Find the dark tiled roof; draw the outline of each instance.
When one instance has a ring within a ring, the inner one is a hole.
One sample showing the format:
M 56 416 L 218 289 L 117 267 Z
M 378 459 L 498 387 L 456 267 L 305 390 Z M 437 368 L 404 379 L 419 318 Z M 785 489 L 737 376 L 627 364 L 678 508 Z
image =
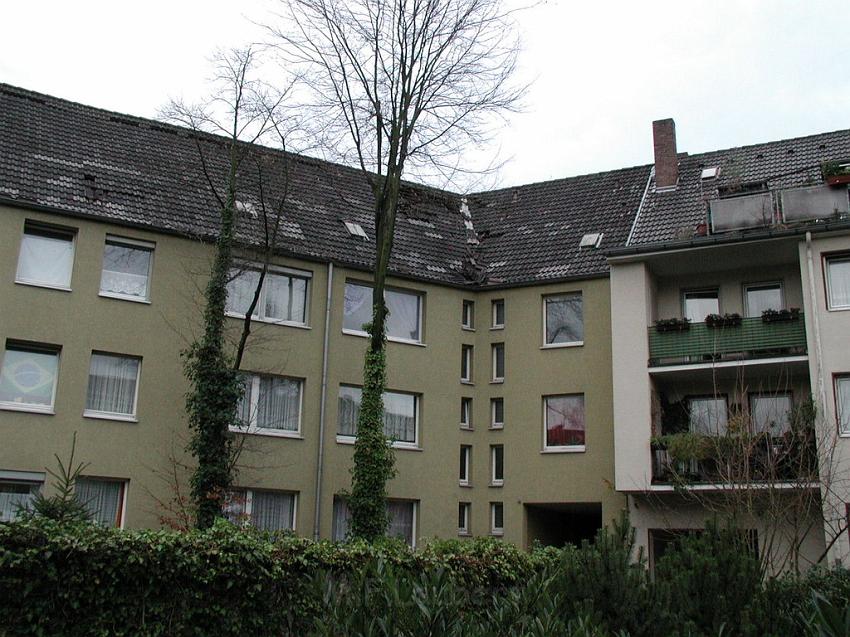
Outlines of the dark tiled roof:
M 769 191 L 822 183 L 821 162 L 850 159 L 850 129 L 815 135 L 693 155 L 679 155 L 679 183 L 675 190 L 660 192 L 651 186 L 636 221 L 629 245 L 644 246 L 692 237 L 698 224 L 707 222 L 708 200 L 718 197 L 721 190 L 739 188 L 757 184 L 765 186 Z M 717 180 L 701 180 L 702 168 L 721 167 Z
M 217 207 L 201 171 L 198 148 L 203 149 L 213 175 L 223 175 L 224 140 L 153 121 L 109 112 L 6 85 L 0 85 L 0 200 L 193 237 L 213 238 L 217 227 Z M 405 183 L 397 223 L 391 271 L 398 275 L 456 285 L 516 284 L 605 274 L 608 267 L 600 250 L 577 248 L 584 232 L 605 232 L 603 247 L 623 246 L 650 169 L 643 167 L 573 178 L 469 196 L 469 208 L 475 228 L 483 236 L 480 245 L 470 244 L 460 195 Z M 370 269 L 373 261 L 372 242 L 350 236 L 342 220 L 358 222 L 373 237 L 372 195 L 361 171 L 303 156 L 289 155 L 289 190 L 277 246 L 282 253 Z M 282 192 L 284 155 L 275 149 L 261 150 L 267 182 L 264 199 L 271 202 Z M 241 214 L 238 236 L 245 242 L 259 241 L 261 229 L 248 212 Z M 246 180 L 240 200 L 258 204 L 259 192 Z

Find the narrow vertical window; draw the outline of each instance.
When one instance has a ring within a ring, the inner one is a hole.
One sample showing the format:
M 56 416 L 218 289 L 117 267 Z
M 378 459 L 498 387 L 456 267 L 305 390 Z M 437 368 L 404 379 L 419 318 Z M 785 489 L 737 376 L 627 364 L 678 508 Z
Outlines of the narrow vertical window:
M 495 329 L 503 328 L 505 324 L 505 303 L 504 299 L 492 300 L 492 320 L 491 327 Z
M 491 486 L 502 486 L 504 482 L 504 445 L 491 445 Z
M 492 344 L 492 382 L 503 382 L 505 377 L 505 347 L 504 343 Z
M 462 328 L 470 330 L 474 329 L 474 301 L 468 300 L 463 300 L 462 305 Z
M 154 245 L 149 243 L 107 236 L 104 250 L 100 288 L 100 295 L 139 301 L 147 301 L 149 297 L 149 283 Z
M 472 407 L 473 405 L 472 398 L 468 397 L 462 397 L 461 400 L 460 427 L 464 429 L 473 429 L 472 416 Z
M 470 512 L 471 504 L 467 502 L 460 502 L 458 506 L 458 535 L 469 535 L 470 531 Z
M 502 429 L 504 426 L 504 399 L 500 397 L 491 399 L 491 429 Z
M 826 273 L 828 298 L 828 309 L 846 309 L 850 308 L 850 256 L 846 255 L 838 257 L 831 257 L 826 259 Z
M 461 445 L 460 450 L 459 482 L 461 486 L 468 486 L 470 481 L 471 445 Z
M 843 375 L 836 377 L 834 386 L 836 402 L 839 433 L 843 436 L 850 436 L 850 375 Z
M 462 345 L 461 374 L 461 382 L 468 383 L 472 383 L 473 352 L 473 345 Z
M 491 534 L 500 536 L 504 534 L 504 519 L 503 502 L 490 502 Z
M 26 222 L 21 244 L 15 282 L 26 284 L 64 289 L 70 288 L 74 256 L 74 232 L 67 229 L 59 229 Z

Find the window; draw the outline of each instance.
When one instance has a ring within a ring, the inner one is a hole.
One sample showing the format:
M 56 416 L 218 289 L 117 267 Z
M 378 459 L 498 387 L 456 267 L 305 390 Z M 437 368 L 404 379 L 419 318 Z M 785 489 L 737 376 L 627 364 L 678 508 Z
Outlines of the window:
M 792 409 L 792 396 L 787 393 L 765 395 L 750 395 L 749 402 L 751 424 L 753 433 L 767 433 L 774 437 L 778 437 L 790 430 L 790 420 Z
M 504 449 L 503 445 L 491 445 L 491 486 L 502 486 L 504 481 Z
M 293 530 L 295 526 L 296 505 L 297 501 L 296 494 L 292 493 L 246 489 L 236 489 L 228 492 L 225 502 L 224 511 L 227 519 L 236 524 L 250 524 L 258 529 L 266 531 L 274 531 Z
M 706 316 L 719 313 L 719 297 L 717 288 L 712 289 L 698 290 L 685 292 L 683 295 L 683 310 L 684 318 L 688 318 L 693 322 L 704 322 Z
M 75 497 L 87 510 L 92 520 L 104 526 L 122 527 L 123 523 L 123 515 L 126 485 L 125 481 L 85 478 L 77 478 L 75 485 Z
M 691 432 L 707 435 L 722 435 L 726 433 L 727 419 L 727 403 L 725 397 L 710 397 L 692 398 L 688 399 L 689 411 L 689 424 Z
M 504 426 L 504 399 L 500 397 L 491 399 L 491 429 L 502 429 Z
M 492 344 L 492 382 L 503 382 L 505 374 L 505 347 L 503 343 Z
M 58 373 L 59 351 L 48 347 L 7 344 L 0 372 L 0 408 L 30 411 L 52 412 L 54 404 Z
M 492 300 L 492 320 L 491 327 L 495 329 L 503 328 L 505 323 L 505 304 L 504 299 Z
M 504 535 L 504 519 L 503 502 L 490 502 L 491 535 Z
M 418 396 L 414 394 L 387 391 L 383 393 L 384 413 L 384 432 L 388 439 L 402 446 L 416 446 L 418 439 Z M 341 385 L 339 395 L 338 436 L 352 438 L 356 436 L 362 393 L 362 388 Z
M 755 284 L 745 286 L 745 313 L 747 317 L 761 317 L 763 312 L 768 309 L 775 310 L 783 309 L 784 305 L 782 287 L 780 283 L 766 283 L 764 284 Z
M 386 289 L 385 300 L 388 311 L 386 324 L 387 336 L 390 340 L 421 343 L 421 294 Z M 347 332 L 358 334 L 365 334 L 364 325 L 372 321 L 372 287 L 367 285 L 345 282 L 343 330 Z
M 66 289 L 70 288 L 74 254 L 74 231 L 49 227 L 27 222 L 21 244 L 16 276 L 16 282 L 34 285 Z
M 265 275 L 259 298 L 251 318 L 262 321 L 307 325 L 307 304 L 310 275 L 304 272 L 298 274 L 276 270 L 269 270 Z M 260 270 L 243 267 L 231 270 L 227 288 L 228 296 L 226 310 L 228 314 L 238 317 L 244 317 L 252 302 L 259 282 Z
M 830 257 L 826 259 L 828 302 L 828 309 L 850 309 L 850 255 L 844 255 L 839 257 Z
M 472 447 L 469 445 L 461 445 L 460 450 L 459 482 L 463 486 L 468 486 L 470 481 L 470 468 Z
M 140 363 L 140 359 L 127 356 L 99 353 L 93 353 L 91 358 L 84 415 L 88 416 L 127 419 L 135 419 Z
M 473 345 L 462 345 L 461 376 L 461 382 L 468 383 L 472 383 L 473 352 Z
M 7 471 L 0 471 L 0 522 L 7 522 L 16 519 L 20 511 L 28 509 L 32 501 L 39 492 L 44 481 L 44 474 L 31 472 Z
M 239 420 L 244 426 L 240 431 L 282 434 L 299 434 L 300 428 L 303 380 L 270 375 L 244 374 L 245 391 L 238 407 Z
M 458 535 L 470 535 L 470 514 L 471 504 L 467 502 L 460 502 L 458 506 Z
M 472 398 L 464 397 L 461 400 L 461 409 L 460 426 L 464 429 L 473 429 L 472 418 Z
M 566 450 L 585 450 L 585 407 L 583 394 L 574 394 L 572 395 L 560 395 L 544 397 L 545 415 L 545 445 L 544 450 L 553 450 L 557 451 Z
M 474 302 L 470 300 L 463 300 L 462 305 L 462 327 L 470 330 L 474 329 Z
M 850 375 L 842 375 L 835 378 L 834 384 L 839 432 L 842 435 L 850 435 Z
M 544 297 L 544 325 L 545 345 L 549 346 L 558 345 L 574 345 L 583 343 L 583 306 L 581 293 Z
M 107 236 L 104 250 L 100 289 L 100 295 L 132 300 L 145 301 L 149 300 L 149 283 L 154 245 L 149 243 Z
M 411 547 L 415 547 L 415 536 L 417 501 L 387 499 L 387 512 L 389 520 L 389 527 L 386 534 L 390 537 L 396 537 L 403 540 Z M 350 528 L 351 513 L 346 500 L 339 496 L 334 496 L 332 530 L 332 540 L 337 541 L 343 541 L 347 539 Z

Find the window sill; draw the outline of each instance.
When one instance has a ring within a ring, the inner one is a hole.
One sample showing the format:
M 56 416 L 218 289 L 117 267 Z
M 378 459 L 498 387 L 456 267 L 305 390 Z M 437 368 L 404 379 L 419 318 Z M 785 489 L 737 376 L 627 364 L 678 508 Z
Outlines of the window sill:
M 490 535 L 494 537 L 501 537 L 505 534 L 503 530 L 490 530 Z
M 587 450 L 585 445 L 575 445 L 577 446 L 565 447 L 552 447 L 546 448 L 540 451 L 541 454 L 552 454 L 575 453 L 583 453 Z
M 464 331 L 470 332 L 474 332 L 477 330 L 473 327 L 462 325 L 461 328 Z
M 0 410 L 14 411 L 48 415 L 55 415 L 55 412 L 52 407 L 41 407 L 32 405 L 13 403 L 0 403 Z
M 228 431 L 235 433 L 239 433 L 247 435 L 253 435 L 280 438 L 285 438 L 303 440 L 304 438 L 300 432 L 296 432 L 261 428 L 248 428 L 230 427 Z
M 428 346 L 424 343 L 410 339 L 406 339 L 395 337 L 387 336 L 387 341 L 401 344 L 410 345 L 421 347 L 426 347 Z M 343 328 L 341 333 L 348 335 L 364 338 L 370 338 L 370 335 L 366 332 L 356 330 L 352 330 Z
M 850 306 L 839 306 L 837 307 L 829 307 L 828 306 L 827 311 L 832 312 L 839 312 L 850 311 Z
M 502 488 L 504 485 L 503 481 L 499 482 L 493 482 L 489 483 L 488 487 L 491 488 Z
M 391 445 L 393 449 L 415 451 L 422 451 L 422 448 L 416 444 L 410 443 L 392 442 Z M 339 444 L 354 446 L 357 437 L 352 436 L 346 436 L 336 435 L 336 442 Z
M 466 488 L 472 488 L 472 484 L 471 483 L 467 481 L 466 482 L 462 481 L 459 481 L 459 487 Z
M 65 292 L 72 292 L 72 288 L 68 286 L 62 286 L 54 285 L 47 283 L 32 281 L 21 280 L 15 279 L 15 284 L 46 289 L 50 289 Z
M 87 418 L 123 422 L 138 423 L 138 418 L 134 415 L 112 414 L 113 413 L 100 412 L 85 410 L 82 417 Z
M 504 384 L 505 381 L 504 378 L 501 378 L 497 379 L 492 379 L 490 382 L 491 385 L 496 384 Z
M 101 291 L 98 294 L 99 297 L 132 302 L 149 305 L 151 304 L 151 301 L 148 299 L 126 295 Z
M 474 382 L 470 380 L 466 379 L 462 379 L 461 378 L 460 383 L 464 385 L 474 386 Z
M 576 342 L 545 344 L 540 347 L 540 349 L 555 349 L 568 348 L 581 347 L 584 345 L 584 341 L 578 341 Z
M 488 429 L 492 431 L 500 431 L 504 429 L 504 425 L 503 424 L 501 425 L 491 425 Z
M 462 431 L 474 431 L 474 428 L 471 426 L 461 424 L 459 428 Z
M 502 330 L 504 329 L 504 325 L 493 325 L 489 328 L 491 332 L 492 331 Z
M 458 531 L 457 535 L 461 537 L 470 537 L 471 533 L 467 530 L 458 530 Z
M 251 318 L 252 323 L 258 323 L 283 326 L 309 330 L 313 329 L 308 324 L 294 321 L 279 320 L 254 317 Z M 247 316 L 231 312 L 225 312 L 225 315 L 230 318 L 245 320 Z

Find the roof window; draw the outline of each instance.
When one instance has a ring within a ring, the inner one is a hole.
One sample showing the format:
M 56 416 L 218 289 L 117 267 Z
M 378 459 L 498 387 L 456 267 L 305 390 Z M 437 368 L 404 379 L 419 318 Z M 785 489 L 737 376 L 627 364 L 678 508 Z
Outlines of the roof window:
M 357 223 L 347 221 L 343 221 L 344 224 L 349 233 L 353 236 L 357 236 L 368 240 L 368 237 L 361 225 Z
M 720 172 L 720 167 L 718 166 L 703 168 L 701 175 L 702 180 L 710 179 L 714 179 L 718 177 Z
M 583 236 L 580 242 L 580 248 L 598 248 L 601 244 L 604 233 L 590 233 L 583 235 Z

